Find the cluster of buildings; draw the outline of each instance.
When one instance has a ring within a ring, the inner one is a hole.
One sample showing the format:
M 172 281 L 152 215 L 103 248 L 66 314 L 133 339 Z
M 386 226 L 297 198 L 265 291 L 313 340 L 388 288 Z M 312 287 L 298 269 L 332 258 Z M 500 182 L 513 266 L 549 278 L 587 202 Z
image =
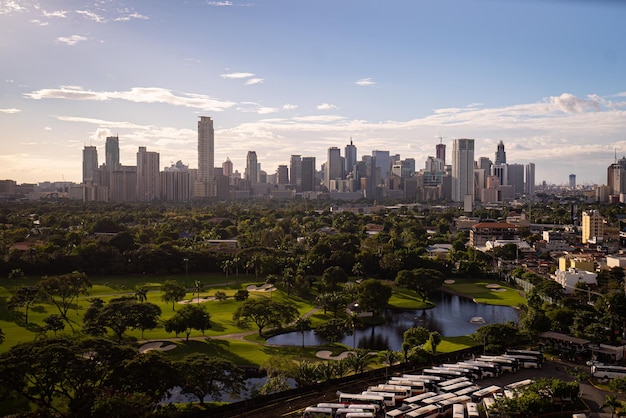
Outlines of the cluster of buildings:
M 139 146 L 136 165 L 130 166 L 120 164 L 119 137 L 106 137 L 104 163 L 100 165 L 96 146 L 84 146 L 82 184 L 67 188 L 68 197 L 85 201 L 184 201 L 195 199 L 235 200 L 254 197 L 315 199 L 324 198 L 340 200 L 379 199 L 406 199 L 414 201 L 442 201 L 463 202 L 469 212 L 475 202 L 500 202 L 535 193 L 535 167 L 532 162 L 525 165 L 507 163 L 504 145 L 501 141 L 495 153 L 495 161 L 485 157 L 475 161 L 473 139 L 454 139 L 450 164 L 446 160 L 446 144 L 436 144 L 434 156 L 429 156 L 422 169 L 417 169 L 415 159 L 402 157 L 385 150 L 375 150 L 357 160 L 357 146 L 350 140 L 343 151 L 337 147 L 329 147 L 326 159 L 318 169 L 315 156 L 291 155 L 289 164 L 279 165 L 271 175 L 263 170 L 254 150 L 247 153 L 245 171 L 241 173 L 234 169 L 230 158 L 215 168 L 215 147 L 213 121 L 210 117 L 201 116 L 198 122 L 198 169 L 191 169 L 180 161 L 161 171 L 158 153 Z

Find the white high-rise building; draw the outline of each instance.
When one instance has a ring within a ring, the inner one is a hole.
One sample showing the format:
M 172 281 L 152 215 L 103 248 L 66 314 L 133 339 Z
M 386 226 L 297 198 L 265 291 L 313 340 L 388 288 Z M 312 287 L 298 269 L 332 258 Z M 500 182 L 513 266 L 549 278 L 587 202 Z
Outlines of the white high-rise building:
M 340 153 L 340 149 L 336 147 L 332 147 L 328 149 L 328 155 L 324 175 L 324 186 L 329 190 L 331 190 L 331 180 L 343 180 L 343 159 Z
M 525 165 L 525 194 L 532 197 L 535 193 L 535 163 L 529 163 Z
M 297 191 L 302 191 L 302 159 L 301 155 L 292 155 L 291 157 L 289 170 L 290 178 L 290 184 L 296 186 Z
M 137 192 L 136 196 L 139 201 L 152 201 L 160 198 L 160 194 L 159 153 L 155 152 L 148 152 L 146 147 L 139 147 L 137 155 Z
M 210 117 L 201 116 L 198 122 L 198 171 L 196 185 L 194 192 L 195 197 L 209 197 L 214 196 L 214 158 L 215 154 L 214 147 L 214 133 L 213 122 Z
M 247 154 L 246 174 L 246 178 L 251 186 L 252 185 L 259 183 L 259 165 L 257 160 L 257 156 L 255 151 L 249 151 Z
M 85 184 L 93 181 L 94 177 L 94 173 L 98 168 L 98 159 L 97 148 L 94 146 L 85 146 L 83 152 L 83 177 L 82 181 L 84 185 Z
M 453 143 L 452 160 L 452 201 L 461 202 L 465 201 L 466 196 L 471 196 L 471 200 L 474 201 L 474 139 L 455 139 Z

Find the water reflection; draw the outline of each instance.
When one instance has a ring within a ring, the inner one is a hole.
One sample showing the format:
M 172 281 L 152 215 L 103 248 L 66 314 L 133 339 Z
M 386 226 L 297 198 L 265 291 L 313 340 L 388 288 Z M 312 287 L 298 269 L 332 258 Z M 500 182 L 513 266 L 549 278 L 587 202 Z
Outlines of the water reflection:
M 518 318 L 517 311 L 509 307 L 480 304 L 475 303 L 470 299 L 447 293 L 441 292 L 431 298 L 436 304 L 435 308 L 423 310 L 389 310 L 384 313 L 384 324 L 356 330 L 356 336 L 346 336 L 339 342 L 352 347 L 356 341 L 357 347 L 378 350 L 390 349 L 396 351 L 401 351 L 404 331 L 413 326 L 422 326 L 432 331 L 437 331 L 444 336 L 460 336 L 470 334 L 485 324 L 478 324 L 470 323 L 471 317 L 483 317 L 486 324 L 501 323 L 512 321 L 517 322 Z M 301 345 L 302 338 L 300 332 L 293 332 L 272 337 L 268 339 L 268 343 L 280 345 Z M 315 335 L 313 331 L 306 331 L 304 335 L 305 345 L 312 346 L 325 344 L 324 340 Z

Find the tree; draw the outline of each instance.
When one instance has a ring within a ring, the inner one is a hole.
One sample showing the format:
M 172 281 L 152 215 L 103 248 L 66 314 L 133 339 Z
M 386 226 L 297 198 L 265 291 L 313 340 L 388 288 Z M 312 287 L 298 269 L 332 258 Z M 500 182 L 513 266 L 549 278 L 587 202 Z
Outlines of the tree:
M 339 283 L 344 283 L 348 280 L 348 276 L 342 268 L 337 266 L 333 266 L 325 269 L 322 275 L 322 284 L 325 290 L 331 292 L 337 290 Z
M 611 411 L 611 417 L 613 418 L 618 408 L 622 407 L 622 402 L 614 395 L 606 395 L 604 403 L 602 406 L 605 407 L 609 407 Z
M 194 329 L 200 330 L 204 336 L 204 331 L 212 327 L 210 320 L 211 317 L 209 313 L 205 311 L 204 307 L 200 305 L 186 304 L 173 316 L 164 323 L 166 332 L 175 332 L 177 335 L 183 331 L 186 335 L 186 341 L 189 341 L 189 336 Z
M 294 325 L 297 330 L 301 333 L 302 341 L 302 346 L 304 349 L 304 332 L 311 329 L 311 322 L 310 318 L 304 317 L 300 317 L 295 321 Z
M 147 301 L 147 295 L 148 289 L 145 287 L 138 287 L 136 288 L 135 289 L 135 297 L 139 302 L 143 302 Z
M 364 349 L 357 349 L 347 354 L 346 361 L 355 374 L 364 373 L 365 369 L 371 360 L 372 356 L 368 350 Z
M 0 343 L 1 345 L 4 341 L 5 337 L 5 335 L 2 329 L 0 327 Z
M 403 340 L 402 349 L 405 357 L 405 361 L 408 361 L 409 351 L 413 348 L 417 347 L 421 347 L 428 341 L 430 334 L 429 330 L 421 326 L 416 327 L 412 327 L 406 330 L 403 335 Z
M 249 294 L 248 290 L 242 289 L 241 289 L 237 291 L 234 296 L 235 301 L 237 301 L 239 302 L 247 300 L 249 296 Z
M 427 268 L 418 268 L 411 270 L 403 270 L 397 273 L 395 281 L 398 286 L 412 290 L 419 294 L 424 302 L 428 296 L 432 292 L 442 286 L 444 282 L 444 276 L 440 271 Z
M 339 319 L 334 318 L 317 326 L 315 330 L 315 335 L 318 335 L 330 344 L 334 343 L 343 337 L 346 331 L 345 327 L 345 323 Z
M 73 328 L 71 322 L 67 316 L 68 311 L 75 303 L 79 296 L 88 294 L 87 290 L 93 286 L 87 277 L 84 273 L 75 272 L 58 276 L 46 277 L 39 282 L 38 286 L 47 297 L 58 309 L 62 318 Z
M 372 311 L 379 312 L 387 307 L 389 299 L 391 298 L 392 292 L 392 288 L 381 281 L 377 279 L 366 279 L 357 286 L 357 299 L 360 309 L 367 311 Z
M 346 300 L 343 293 L 334 291 L 336 292 L 326 292 L 319 294 L 315 300 L 316 306 L 323 308 L 325 314 L 330 310 L 336 318 L 341 308 L 345 308 L 347 304 Z
M 347 334 L 353 336 L 353 348 L 356 348 L 356 328 L 359 328 L 363 323 L 360 316 L 354 312 L 350 312 L 346 317 L 344 324 Z
M 8 306 L 13 309 L 19 307 L 24 308 L 25 312 L 24 320 L 27 325 L 28 321 L 28 315 L 30 307 L 39 299 L 40 295 L 40 291 L 39 287 L 35 286 L 23 286 L 18 288 L 15 294 L 9 301 Z
M 158 324 L 158 319 L 161 314 L 161 310 L 158 306 L 148 302 L 144 303 L 140 303 L 133 296 L 125 296 L 111 299 L 108 304 L 104 305 L 101 300 L 94 300 L 86 312 L 83 320 L 85 324 L 86 332 L 90 332 L 98 336 L 101 332 L 102 328 L 110 328 L 121 342 L 124 332 L 130 328 L 142 330 L 142 338 L 145 330 L 155 328 Z
M 60 315 L 52 314 L 43 320 L 45 324 L 44 330 L 49 331 L 53 331 L 55 337 L 57 336 L 57 332 L 61 331 L 65 329 L 65 324 L 62 319 Z
M 19 269 L 13 269 L 9 272 L 9 276 L 8 277 L 10 281 L 14 281 L 15 283 L 14 285 L 17 287 L 18 282 L 22 281 L 25 277 L 24 273 L 21 269 L 17 268 Z
M 437 346 L 441 343 L 442 339 L 442 338 L 439 332 L 435 331 L 434 331 L 429 334 L 429 338 L 428 342 L 430 346 L 432 353 L 435 354 Z
M 289 323 L 295 320 L 298 315 L 298 311 L 294 306 L 282 303 L 265 298 L 258 299 L 248 299 L 238 306 L 233 315 L 233 320 L 241 327 L 247 327 L 251 321 L 258 327 L 259 332 L 259 336 L 263 338 L 263 329 L 269 326 L 277 327 L 281 327 L 283 323 Z
M 215 292 L 215 299 L 219 301 L 226 300 L 227 298 L 227 296 L 225 292 L 223 291 L 219 291 L 219 290 Z
M 176 281 L 172 280 L 166 280 L 161 286 L 161 290 L 162 294 L 161 298 L 164 302 L 172 304 L 172 310 L 175 311 L 175 303 L 181 300 L 185 297 L 186 293 L 185 288 L 179 285 Z
M 521 338 L 520 330 L 514 322 L 510 321 L 506 323 L 491 324 L 480 327 L 475 333 L 471 335 L 475 342 L 479 344 L 484 344 L 486 352 L 503 352 L 508 347 L 519 345 Z
M 243 371 L 231 361 L 215 357 L 211 357 L 203 353 L 193 353 L 186 356 L 176 364 L 180 378 L 180 386 L 183 392 L 194 395 L 203 406 L 205 397 L 209 395 L 215 400 L 220 401 L 223 393 L 226 392 L 238 394 L 245 388 L 245 384 Z

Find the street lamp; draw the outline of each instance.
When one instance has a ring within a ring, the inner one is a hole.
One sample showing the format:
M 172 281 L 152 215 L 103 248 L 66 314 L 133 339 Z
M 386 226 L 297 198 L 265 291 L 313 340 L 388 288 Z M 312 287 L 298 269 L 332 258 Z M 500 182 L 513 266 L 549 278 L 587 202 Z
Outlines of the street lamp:
M 188 258 L 184 258 L 185 266 L 185 290 L 187 290 L 188 274 L 188 264 L 189 260 Z

